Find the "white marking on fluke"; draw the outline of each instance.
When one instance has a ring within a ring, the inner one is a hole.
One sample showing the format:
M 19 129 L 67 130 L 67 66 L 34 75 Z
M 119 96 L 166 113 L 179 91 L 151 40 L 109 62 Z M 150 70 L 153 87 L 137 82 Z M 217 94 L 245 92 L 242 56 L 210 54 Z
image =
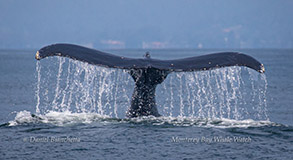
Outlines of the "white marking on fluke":
M 37 51 L 35 57 L 38 61 L 39 60 L 41 59 L 39 55 L 39 51 Z
M 261 63 L 261 68 L 260 73 L 264 73 L 265 71 L 264 65 L 262 64 Z

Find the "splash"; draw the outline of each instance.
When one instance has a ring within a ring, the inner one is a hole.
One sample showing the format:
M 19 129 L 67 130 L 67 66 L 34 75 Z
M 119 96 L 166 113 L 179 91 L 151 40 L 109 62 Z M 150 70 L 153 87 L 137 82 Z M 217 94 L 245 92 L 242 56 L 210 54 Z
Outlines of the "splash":
M 155 117 L 151 116 L 147 117 L 141 117 L 129 119 L 112 118 L 108 116 L 102 115 L 95 113 L 73 113 L 69 111 L 61 112 L 51 111 L 45 114 L 37 115 L 33 114 L 28 111 L 19 111 L 16 116 L 15 119 L 4 125 L 13 126 L 22 125 L 41 124 L 45 124 L 59 126 L 71 126 L 77 124 L 88 124 L 97 122 L 104 125 L 115 124 L 144 124 L 157 126 L 170 127 L 186 127 L 191 126 L 209 128 L 245 128 L 252 127 L 275 126 L 283 126 L 279 124 L 268 121 L 258 121 L 250 119 L 242 120 L 236 120 L 223 118 L 221 119 L 217 118 L 213 119 L 199 119 L 187 117 Z
M 158 86 L 156 93 L 157 103 L 159 112 L 165 117 L 174 118 L 207 119 L 220 119 L 243 120 L 249 119 L 260 120 L 268 120 L 266 98 L 267 83 L 265 75 L 244 67 L 228 67 L 214 70 L 198 72 L 189 72 L 171 73 L 163 83 Z M 126 70 L 114 69 L 100 67 L 61 57 L 51 57 L 37 63 L 36 68 L 37 81 L 36 88 L 36 98 L 37 102 L 36 109 L 36 114 L 45 115 L 52 112 L 61 112 L 97 114 L 103 116 L 115 118 L 124 118 L 126 111 L 130 105 L 130 101 L 134 86 L 134 82 Z

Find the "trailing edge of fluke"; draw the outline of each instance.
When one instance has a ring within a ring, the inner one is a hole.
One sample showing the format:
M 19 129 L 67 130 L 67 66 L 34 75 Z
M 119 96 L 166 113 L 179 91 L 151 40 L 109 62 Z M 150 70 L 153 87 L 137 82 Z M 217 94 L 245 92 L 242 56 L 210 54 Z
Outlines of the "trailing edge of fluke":
M 262 64 L 252 57 L 242 53 L 234 52 L 223 52 L 204 55 L 186 58 L 181 59 L 167 60 L 161 60 L 149 58 L 144 58 L 138 59 L 119 56 L 80 46 L 71 44 L 54 44 L 42 48 L 37 52 L 35 58 L 38 60 L 51 56 L 61 56 L 66 57 L 84 62 L 95 65 L 102 66 L 110 68 L 131 69 L 137 69 L 154 68 L 162 70 L 166 70 L 176 72 L 181 72 L 196 71 L 214 69 L 222 67 L 233 66 L 245 66 L 253 69 L 261 73 L 265 73 L 265 68 Z

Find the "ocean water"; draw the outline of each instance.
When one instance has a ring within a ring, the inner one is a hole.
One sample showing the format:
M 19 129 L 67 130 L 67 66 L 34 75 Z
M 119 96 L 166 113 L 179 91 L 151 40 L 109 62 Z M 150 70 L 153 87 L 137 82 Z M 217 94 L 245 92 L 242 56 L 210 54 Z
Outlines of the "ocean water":
M 293 159 L 293 145 L 293 86 L 292 82 L 293 76 L 293 50 L 236 50 L 253 56 L 265 65 L 266 74 L 260 74 L 253 70 L 243 67 L 229 67 L 209 71 L 182 73 L 171 73 L 164 82 L 157 87 L 156 94 L 158 109 L 163 116 L 158 118 L 152 117 L 144 117 L 129 119 L 125 118 L 125 112 L 129 106 L 134 84 L 127 71 L 97 67 L 65 58 L 55 57 L 47 58 L 37 62 L 34 57 L 36 51 L 14 50 L 0 50 L 0 140 L 0 159 L 117 159 L 250 159 Z M 164 59 L 174 59 L 222 51 L 223 50 L 149 50 L 153 58 Z M 130 57 L 141 57 L 147 50 L 109 50 L 109 52 Z

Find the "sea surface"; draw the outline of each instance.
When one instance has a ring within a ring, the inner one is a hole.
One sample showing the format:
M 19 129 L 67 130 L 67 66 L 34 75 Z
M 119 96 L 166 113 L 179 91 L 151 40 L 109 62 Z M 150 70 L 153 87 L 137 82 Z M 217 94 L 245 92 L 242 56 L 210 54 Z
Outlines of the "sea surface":
M 187 50 L 172 49 L 168 50 L 104 50 L 107 52 L 128 57 L 141 58 L 146 51 L 150 52 L 152 58 L 165 59 L 174 59 L 225 51 L 237 51 L 245 53 L 255 58 L 264 64 L 266 71 L 264 75 L 245 67 L 229 67 L 206 71 L 182 73 L 171 73 L 164 82 L 157 87 L 156 96 L 158 109 L 162 117 L 155 117 L 125 118 L 125 113 L 130 104 L 134 83 L 126 70 L 103 68 L 64 58 L 52 57 L 37 61 L 34 57 L 37 50 L 0 50 L 0 159 L 183 159 L 187 160 L 192 159 L 293 159 L 293 50 L 266 49 L 228 50 L 215 49 L 199 50 Z

